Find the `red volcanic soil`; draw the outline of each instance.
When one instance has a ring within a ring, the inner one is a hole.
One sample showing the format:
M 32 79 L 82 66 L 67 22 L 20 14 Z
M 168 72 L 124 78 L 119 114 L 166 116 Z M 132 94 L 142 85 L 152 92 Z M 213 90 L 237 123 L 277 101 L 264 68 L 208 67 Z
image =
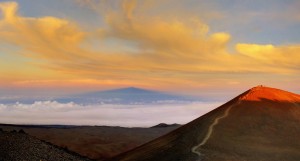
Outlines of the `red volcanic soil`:
M 260 101 L 265 99 L 275 101 L 292 102 L 296 102 L 300 100 L 300 95 L 285 91 L 278 89 L 268 87 L 258 86 L 253 88 L 249 91 L 249 92 L 242 97 L 241 98 L 242 100 L 251 101 Z
M 300 161 L 300 95 L 273 88 L 259 86 L 251 89 L 238 96 L 225 104 L 201 117 L 161 137 L 132 150 L 119 155 L 110 159 L 109 161 L 204 161 L 296 161 Z

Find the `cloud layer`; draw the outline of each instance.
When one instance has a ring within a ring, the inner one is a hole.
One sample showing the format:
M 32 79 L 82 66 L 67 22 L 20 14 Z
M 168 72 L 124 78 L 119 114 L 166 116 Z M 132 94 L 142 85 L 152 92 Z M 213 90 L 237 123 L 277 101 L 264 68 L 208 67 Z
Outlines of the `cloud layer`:
M 191 121 L 196 118 L 219 106 L 221 104 L 217 102 L 204 102 L 206 103 L 197 102 L 186 104 L 179 104 L 137 105 L 123 105 L 103 104 L 84 106 L 72 103 L 63 104 L 50 101 L 46 101 L 42 102 L 36 102 L 33 104 L 23 104 L 17 103 L 8 105 L 0 104 L 0 123 L 23 124 L 51 124 L 74 125 L 102 125 L 115 126 L 138 127 L 147 127 L 155 125 L 162 122 L 171 124 L 174 123 L 184 124 Z

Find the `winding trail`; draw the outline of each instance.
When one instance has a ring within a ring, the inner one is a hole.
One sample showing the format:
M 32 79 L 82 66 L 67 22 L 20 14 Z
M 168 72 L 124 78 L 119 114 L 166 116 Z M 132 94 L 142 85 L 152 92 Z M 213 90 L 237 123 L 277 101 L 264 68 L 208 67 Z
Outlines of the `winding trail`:
M 206 143 L 209 139 L 210 138 L 212 133 L 213 133 L 214 127 L 218 124 L 221 119 L 226 118 L 229 114 L 229 113 L 233 106 L 235 106 L 239 104 L 240 104 L 241 100 L 238 101 L 238 102 L 232 105 L 228 108 L 226 110 L 222 116 L 217 117 L 211 125 L 210 125 L 207 133 L 203 140 L 197 145 L 192 147 L 191 149 L 192 153 L 193 153 L 199 156 L 199 158 L 202 154 L 198 151 L 196 150 L 198 149 L 202 146 L 206 144 Z

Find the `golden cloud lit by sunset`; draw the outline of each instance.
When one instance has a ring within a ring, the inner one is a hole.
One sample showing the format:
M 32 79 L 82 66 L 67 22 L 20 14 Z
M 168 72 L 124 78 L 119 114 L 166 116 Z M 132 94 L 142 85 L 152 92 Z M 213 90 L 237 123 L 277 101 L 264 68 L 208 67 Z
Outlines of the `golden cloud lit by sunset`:
M 223 31 L 213 25 L 224 24 L 230 15 L 221 11 L 226 9 L 226 5 L 221 3 L 215 9 L 212 4 L 207 5 L 215 14 L 196 13 L 198 9 L 193 7 L 189 8 L 191 2 L 187 1 L 183 7 L 174 6 L 179 10 L 168 9 L 168 5 L 177 4 L 172 1 L 164 1 L 160 2 L 149 0 L 144 1 L 128 0 L 108 1 L 79 0 L 75 1 L 67 1 L 63 3 L 67 8 L 76 7 L 76 11 L 85 13 L 79 18 L 78 14 L 64 13 L 64 10 L 60 10 L 61 17 L 50 8 L 47 9 L 47 14 L 37 10 L 30 14 L 28 8 L 48 2 L 29 2 L 29 7 L 23 3 L 9 1 L 0 3 L 1 18 L 0 23 L 0 88 L 23 88 L 77 88 L 81 89 L 87 87 L 101 89 L 130 86 L 134 86 L 176 92 L 184 91 L 194 93 L 199 90 L 206 91 L 247 88 L 258 84 L 268 84 L 288 88 L 295 87 L 300 80 L 299 74 L 300 60 L 300 41 L 290 37 L 291 43 L 276 37 L 273 41 L 261 43 L 259 36 L 252 36 L 254 31 L 244 29 L 243 34 L 253 38 L 246 41 L 244 37 L 239 37 L 240 33 L 233 33 L 243 28 L 236 25 Z M 297 32 L 289 26 L 299 25 L 299 20 L 292 19 L 285 28 L 291 32 Z M 98 23 L 88 24 L 82 18 L 88 19 L 89 15 L 97 18 Z M 232 24 L 245 23 L 237 18 Z M 250 16 L 248 26 L 255 25 Z M 59 0 L 50 5 L 59 5 Z M 206 15 L 223 15 L 215 17 Z M 272 26 L 266 26 L 273 30 Z M 268 13 L 273 13 L 271 9 Z M 248 15 L 247 10 L 244 15 Z

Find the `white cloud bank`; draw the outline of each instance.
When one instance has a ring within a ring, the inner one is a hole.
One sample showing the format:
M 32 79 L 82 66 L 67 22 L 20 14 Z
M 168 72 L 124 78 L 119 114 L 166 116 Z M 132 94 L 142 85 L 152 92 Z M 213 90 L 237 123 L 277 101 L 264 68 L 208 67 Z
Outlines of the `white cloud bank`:
M 0 123 L 21 124 L 51 124 L 74 125 L 101 125 L 114 126 L 137 127 L 147 127 L 155 125 L 159 123 L 174 123 L 185 124 L 221 105 L 219 102 L 196 102 L 184 104 L 168 104 L 134 105 L 113 105 L 109 104 L 87 105 L 80 105 L 73 103 L 64 103 L 64 104 L 53 101 L 45 101 L 41 102 L 36 102 L 32 104 L 22 104 L 18 103 L 6 105 L 7 104 L 0 104 Z

